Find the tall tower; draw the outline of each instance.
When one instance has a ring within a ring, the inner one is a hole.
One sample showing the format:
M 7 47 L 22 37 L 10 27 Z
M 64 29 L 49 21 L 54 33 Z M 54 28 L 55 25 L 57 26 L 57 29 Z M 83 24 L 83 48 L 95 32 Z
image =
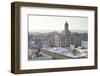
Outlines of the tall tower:
M 68 28 L 69 25 L 68 24 L 66 20 L 65 27 L 65 47 L 70 47 L 71 41 L 71 34 Z
M 65 31 L 68 31 L 68 24 L 66 20 L 65 27 Z

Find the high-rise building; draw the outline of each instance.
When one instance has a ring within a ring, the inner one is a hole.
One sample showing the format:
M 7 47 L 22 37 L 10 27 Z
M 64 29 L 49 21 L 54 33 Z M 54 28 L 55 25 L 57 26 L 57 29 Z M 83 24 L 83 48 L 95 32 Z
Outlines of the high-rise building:
M 60 34 L 56 34 L 54 37 L 54 45 L 57 47 L 64 47 L 62 48 L 70 47 L 71 41 L 71 34 L 68 28 L 68 23 L 66 21 L 65 26 L 65 30 Z
M 68 24 L 66 20 L 65 27 L 65 45 L 66 47 L 70 47 L 71 41 L 71 34 L 68 28 L 69 25 Z
M 54 46 L 56 47 L 60 47 L 60 36 L 59 35 L 55 35 L 54 38 Z

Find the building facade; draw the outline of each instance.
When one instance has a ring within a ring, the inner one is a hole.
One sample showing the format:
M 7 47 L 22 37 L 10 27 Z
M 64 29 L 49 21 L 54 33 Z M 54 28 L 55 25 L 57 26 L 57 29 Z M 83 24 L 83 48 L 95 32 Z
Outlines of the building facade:
M 65 30 L 60 34 L 55 35 L 54 38 L 54 45 L 57 47 L 64 47 L 62 48 L 70 47 L 71 41 L 71 34 L 68 28 L 68 23 L 66 21 L 65 26 Z
M 66 20 L 65 27 L 65 47 L 70 47 L 71 41 L 71 34 L 68 28 L 69 25 L 68 24 Z

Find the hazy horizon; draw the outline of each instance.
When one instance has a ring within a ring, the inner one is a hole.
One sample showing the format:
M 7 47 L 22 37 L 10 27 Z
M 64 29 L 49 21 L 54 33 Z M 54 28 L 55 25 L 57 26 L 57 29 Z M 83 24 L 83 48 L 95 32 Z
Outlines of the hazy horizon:
M 66 20 L 69 25 L 69 30 L 72 31 L 88 31 L 88 18 L 86 17 L 62 17 L 48 16 L 44 16 L 40 15 L 42 16 L 35 15 L 37 16 L 33 15 L 30 15 L 29 18 L 29 24 L 28 22 L 29 26 L 29 30 L 28 28 L 29 32 L 45 32 L 43 33 L 48 32 L 56 31 L 59 32 L 64 31 Z
M 29 33 L 39 33 L 37 32 L 43 33 L 56 32 L 63 32 L 65 30 L 59 31 L 52 31 L 44 30 L 46 31 L 40 30 L 38 31 L 37 29 L 36 31 L 32 31 Z M 71 32 L 88 32 L 88 30 L 68 30 Z

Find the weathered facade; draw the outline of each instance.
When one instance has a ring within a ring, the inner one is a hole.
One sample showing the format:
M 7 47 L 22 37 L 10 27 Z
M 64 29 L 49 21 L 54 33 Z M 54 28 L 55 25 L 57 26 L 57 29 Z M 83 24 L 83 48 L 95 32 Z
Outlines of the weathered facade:
M 54 37 L 54 45 L 57 47 L 64 47 L 62 48 L 70 47 L 71 42 L 70 38 L 71 40 L 71 34 L 68 28 L 68 23 L 66 21 L 65 25 L 65 29 L 62 33 L 55 36 Z

